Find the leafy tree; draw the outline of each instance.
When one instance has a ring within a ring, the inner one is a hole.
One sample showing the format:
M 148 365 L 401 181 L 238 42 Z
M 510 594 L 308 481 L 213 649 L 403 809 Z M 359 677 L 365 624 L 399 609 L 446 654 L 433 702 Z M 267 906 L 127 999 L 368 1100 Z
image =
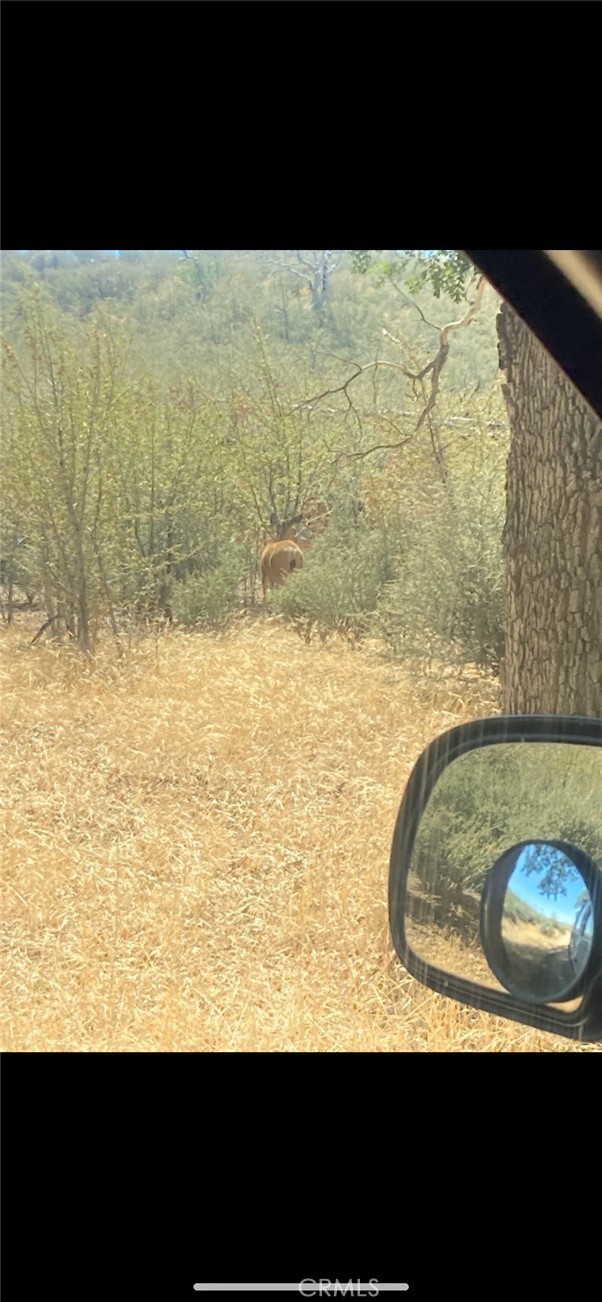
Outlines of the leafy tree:
M 98 603 L 112 606 L 104 552 L 105 535 L 112 515 L 112 491 L 107 475 L 107 448 L 123 416 L 125 393 L 122 384 L 123 356 L 113 337 L 97 323 L 86 340 L 67 334 L 55 309 L 48 305 L 40 289 L 27 290 L 22 299 L 23 342 L 20 350 L 6 345 L 4 363 L 6 439 L 2 449 L 4 486 L 6 494 L 5 520 L 13 534 L 22 520 L 26 522 L 29 580 L 43 591 L 48 622 L 62 621 L 86 653 L 92 652 L 94 644 L 94 619 Z

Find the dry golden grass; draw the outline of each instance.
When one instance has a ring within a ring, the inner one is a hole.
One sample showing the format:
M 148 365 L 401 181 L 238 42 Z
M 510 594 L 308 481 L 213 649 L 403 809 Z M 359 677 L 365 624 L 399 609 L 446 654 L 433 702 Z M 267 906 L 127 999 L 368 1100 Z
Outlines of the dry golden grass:
M 26 621 L 1 635 L 4 815 L 2 941 L 4 985 L 3 1042 L 5 1050 L 74 1051 L 291 1051 L 580 1050 L 580 1046 L 463 1007 L 427 991 L 405 973 L 391 952 L 386 909 L 388 859 L 394 819 L 410 768 L 425 744 L 443 728 L 498 708 L 492 683 L 421 680 L 380 660 L 372 649 L 353 651 L 339 642 L 306 646 L 290 631 L 268 621 L 245 625 L 222 637 L 174 633 L 139 641 L 119 664 L 108 646 L 91 668 L 69 650 L 27 645 L 32 630 Z

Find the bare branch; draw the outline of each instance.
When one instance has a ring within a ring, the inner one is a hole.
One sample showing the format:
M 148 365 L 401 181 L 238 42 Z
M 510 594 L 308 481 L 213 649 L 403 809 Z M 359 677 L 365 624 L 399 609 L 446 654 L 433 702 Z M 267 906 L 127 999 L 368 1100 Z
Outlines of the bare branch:
M 342 384 L 325 390 L 321 393 L 296 404 L 291 408 L 291 412 L 301 410 L 311 410 L 324 397 L 344 392 L 348 400 L 347 387 L 361 375 L 376 368 L 389 368 L 401 371 L 408 379 L 415 380 L 422 377 L 409 372 L 401 363 L 380 359 L 361 366 L 353 361 L 347 363 L 356 367 L 356 372 Z M 429 362 L 429 369 L 434 364 Z
M 412 433 L 405 438 L 395 443 L 383 443 L 374 445 L 367 449 L 352 452 L 348 451 L 339 452 L 335 457 L 335 464 L 344 459 L 359 459 L 365 457 L 378 450 L 399 450 L 409 442 L 413 436 Z
M 308 267 L 312 272 L 315 276 L 317 269 L 306 259 L 302 257 L 300 251 L 296 250 L 295 251 L 297 258 L 301 265 Z
M 362 374 L 382 368 L 391 368 L 399 371 L 414 384 L 423 382 L 428 374 L 432 372 L 430 391 L 412 434 L 416 435 L 428 420 L 434 455 L 445 479 L 446 472 L 441 445 L 430 420 L 430 414 L 437 400 L 441 373 L 449 354 L 449 336 L 451 332 L 469 325 L 480 308 L 486 282 L 482 275 L 477 282 L 475 296 L 460 320 L 449 323 L 439 329 L 440 344 L 437 354 L 418 372 L 411 371 L 401 363 L 378 358 L 362 366 L 331 353 L 327 354 L 356 367 L 354 373 L 340 385 L 324 390 L 319 394 L 294 405 L 289 414 L 301 410 L 312 410 L 325 397 L 343 393 L 362 433 L 363 429 L 360 417 L 349 395 L 348 389 Z M 366 456 L 377 450 L 402 448 L 413 435 L 409 435 L 395 444 L 380 444 L 363 451 L 337 453 L 335 463 L 343 457 L 354 458 Z M 402 344 L 390 332 L 383 328 L 382 333 L 400 348 Z
M 399 287 L 395 281 L 391 279 L 390 282 L 392 286 L 396 291 L 405 301 L 408 306 L 416 309 L 424 323 L 431 328 L 439 331 L 440 327 L 427 319 L 417 302 L 408 295 Z
M 279 262 L 267 259 L 268 264 L 273 266 L 281 270 L 285 270 L 300 278 L 311 287 L 313 283 L 311 277 L 300 271 L 289 263 Z
M 449 336 L 450 332 L 467 326 L 472 322 L 481 305 L 485 284 L 485 279 L 482 275 L 477 282 L 475 297 L 462 318 L 458 321 L 449 323 L 440 330 L 440 347 L 439 352 L 428 367 L 424 368 L 419 377 L 421 379 L 432 369 L 431 391 L 427 402 L 416 427 L 416 433 L 419 430 L 435 404 L 437 397 L 441 372 L 449 354 Z
M 463 317 L 458 321 L 450 323 L 442 328 L 441 333 L 445 338 L 446 343 L 449 332 L 463 327 L 469 325 L 476 315 L 481 305 L 484 291 L 486 284 L 485 276 L 480 276 L 477 281 L 474 300 L 470 303 Z

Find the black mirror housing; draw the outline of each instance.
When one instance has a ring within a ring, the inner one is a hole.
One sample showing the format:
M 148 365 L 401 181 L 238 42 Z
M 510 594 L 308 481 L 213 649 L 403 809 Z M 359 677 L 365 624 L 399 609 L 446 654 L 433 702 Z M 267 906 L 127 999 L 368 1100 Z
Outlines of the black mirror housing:
M 457 726 L 433 741 L 421 755 L 410 777 L 397 818 L 390 859 L 389 920 L 395 951 L 409 972 L 428 987 L 468 1005 L 572 1039 L 595 1041 L 602 1039 L 602 791 L 602 720 L 575 716 L 521 715 L 494 717 Z M 491 887 L 498 860 L 508 903 L 504 913 L 502 896 Z M 532 856 L 519 876 L 510 876 L 526 846 Z M 536 850 L 547 871 L 534 872 Z M 537 971 L 540 984 L 526 974 Z M 542 977 L 544 963 L 548 964 L 548 978 Z

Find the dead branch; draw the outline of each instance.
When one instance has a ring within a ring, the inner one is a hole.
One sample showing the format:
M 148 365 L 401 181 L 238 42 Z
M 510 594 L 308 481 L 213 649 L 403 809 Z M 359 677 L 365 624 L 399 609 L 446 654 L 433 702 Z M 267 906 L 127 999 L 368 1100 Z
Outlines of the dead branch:
M 439 329 L 439 348 L 435 356 L 418 372 L 411 372 L 404 364 L 379 359 L 361 366 L 357 363 L 347 362 L 356 367 L 355 372 L 342 384 L 328 389 L 296 406 L 293 410 L 301 408 L 311 410 L 324 398 L 339 393 L 343 393 L 355 417 L 359 419 L 348 392 L 348 387 L 364 373 L 387 367 L 398 370 L 414 384 L 423 382 L 427 375 L 431 373 L 430 391 L 412 434 L 417 434 L 428 419 L 435 456 L 440 465 L 441 451 L 429 418 L 437 399 L 441 373 L 449 355 L 449 336 L 451 332 L 469 326 L 480 308 L 486 283 L 485 278 L 480 276 L 476 285 L 475 296 L 462 317 L 457 321 L 448 323 Z M 374 451 L 385 447 L 396 448 L 404 446 L 413 435 L 409 435 L 398 444 L 388 445 L 379 444 L 364 452 L 346 452 L 337 454 L 336 461 L 343 457 L 363 457 Z M 400 348 L 402 343 L 387 330 L 383 328 L 382 334 Z
M 51 626 L 55 621 L 63 617 L 59 614 L 55 614 L 44 622 L 34 637 L 31 641 L 30 645 L 35 645 L 36 643 L 50 625 Z
M 390 283 L 395 290 L 404 300 L 407 306 L 415 309 L 419 314 L 424 324 L 437 331 L 441 330 L 437 325 L 426 318 L 423 311 L 418 304 L 397 285 L 395 281 L 391 280 Z
M 335 455 L 335 464 L 344 458 L 349 459 L 356 459 L 365 457 L 378 450 L 399 450 L 413 438 L 413 433 L 400 441 L 393 443 L 383 443 L 374 445 L 368 449 L 357 451 L 344 451 Z

